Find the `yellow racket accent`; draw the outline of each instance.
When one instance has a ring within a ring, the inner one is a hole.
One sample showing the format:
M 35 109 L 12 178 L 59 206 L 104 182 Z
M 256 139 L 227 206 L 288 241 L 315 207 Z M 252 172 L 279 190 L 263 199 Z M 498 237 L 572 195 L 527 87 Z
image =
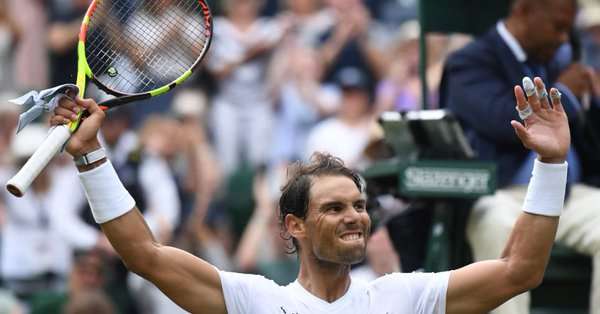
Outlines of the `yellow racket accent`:
M 89 67 L 85 58 L 85 44 L 83 41 L 79 41 L 78 46 L 78 69 L 76 85 L 78 86 L 79 90 L 79 97 L 83 98 L 85 94 L 87 78 L 91 76 L 91 71 Z M 71 132 L 75 132 L 77 129 L 80 123 L 81 116 L 84 112 L 79 112 L 76 121 L 71 122 L 68 127 Z M 89 23 L 89 18 L 84 18 L 84 23 Z

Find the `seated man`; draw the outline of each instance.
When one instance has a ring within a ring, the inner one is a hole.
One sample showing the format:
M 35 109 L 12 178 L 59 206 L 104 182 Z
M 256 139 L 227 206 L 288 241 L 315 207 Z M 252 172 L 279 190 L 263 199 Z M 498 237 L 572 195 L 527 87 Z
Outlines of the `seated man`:
M 515 87 L 518 109 L 523 113 L 524 125 L 516 121 L 510 122 L 524 145 L 538 154 L 529 188 L 528 196 L 502 256 L 498 259 L 480 262 L 449 272 L 433 274 L 389 274 L 371 282 L 349 279 L 350 267 L 365 258 L 366 245 L 370 230 L 370 218 L 367 212 L 364 180 L 356 173 L 345 167 L 339 158 L 317 153 L 308 164 L 297 163 L 290 172 L 290 178 L 283 188 L 279 204 L 281 222 L 299 255 L 300 271 L 296 281 L 284 287 L 260 276 L 221 271 L 204 261 L 178 249 L 162 245 L 154 240 L 132 198 L 120 182 L 110 162 L 100 156 L 102 151 L 96 134 L 105 116 L 93 100 L 62 100 L 52 120 L 54 124 L 66 123 L 75 110 L 87 110 L 90 114 L 71 138 L 66 149 L 78 162 L 79 177 L 89 200 L 91 211 L 116 250 L 130 269 L 152 282 L 185 310 L 195 313 L 307 313 L 370 313 L 485 313 L 516 295 L 533 288 L 541 282 L 554 239 L 563 205 L 567 173 L 566 157 L 570 143 L 568 122 L 557 89 L 551 89 L 552 103 L 531 93 L 527 99 L 521 87 Z M 543 89 L 543 80 L 536 79 L 537 89 Z
M 589 68 L 572 61 L 576 59 L 566 45 L 577 9 L 575 0 L 514 0 L 507 20 L 501 21 L 482 37 L 451 56 L 446 63 L 441 90 L 441 106 L 451 109 L 461 122 L 472 145 L 481 160 L 495 161 L 498 166 L 499 191 L 494 195 L 482 198 L 475 204 L 467 225 L 467 235 L 476 261 L 498 258 L 502 253 L 513 226 L 519 215 L 521 205 L 525 197 L 533 155 L 523 147 L 508 125 L 509 121 L 518 118 L 512 99 L 508 94 L 514 85 L 521 81 L 522 76 L 539 76 L 565 94 L 563 103 L 569 118 L 573 145 L 568 154 L 570 194 L 566 204 L 566 210 L 558 231 L 557 240 L 581 252 L 594 256 L 594 269 L 600 269 L 600 232 L 596 231 L 600 220 L 597 210 L 600 199 L 600 190 L 580 183 L 598 182 L 597 159 L 600 154 L 596 148 L 592 147 L 582 127 L 586 116 L 597 115 L 600 110 L 600 91 L 597 78 Z M 528 294 L 506 304 L 495 313 L 520 314 L 529 312 Z M 593 280 L 592 313 L 600 314 L 600 272 L 595 271 Z M 587 103 L 577 99 L 589 99 Z

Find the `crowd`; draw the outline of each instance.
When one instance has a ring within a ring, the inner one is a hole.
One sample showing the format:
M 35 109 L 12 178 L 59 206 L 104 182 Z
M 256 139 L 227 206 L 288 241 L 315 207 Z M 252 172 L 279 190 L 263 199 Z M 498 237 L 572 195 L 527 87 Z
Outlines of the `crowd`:
M 223 0 L 210 2 L 216 13 L 213 42 L 200 74 L 172 93 L 110 112 L 101 130 L 101 140 L 121 180 L 136 201 L 155 237 L 162 243 L 172 244 L 204 259 L 220 269 L 262 274 L 282 285 L 295 280 L 299 264 L 286 237 L 282 237 L 276 207 L 286 167 L 297 160 L 306 160 L 314 151 L 326 151 L 342 158 L 352 168 L 363 169 L 371 160 L 364 152 L 368 145 L 382 136 L 375 121 L 381 112 L 419 110 L 423 99 L 459 111 L 443 88 L 442 73 L 448 54 L 466 44 L 462 37 L 432 36 L 428 40 L 427 72 L 429 95 L 422 95 L 419 73 L 419 24 L 417 20 L 418 0 L 280 0 Z M 3 289 L 0 295 L 0 313 L 91 313 L 173 313 L 184 312 L 147 281 L 127 271 L 94 222 L 70 158 L 64 155 L 55 159 L 21 200 L 0 191 L 0 277 Z M 47 133 L 47 121 L 39 121 L 14 136 L 20 108 L 5 101 L 31 89 L 41 89 L 75 81 L 77 33 L 89 0 L 0 0 L 0 182 L 5 182 L 33 152 Z M 596 70 L 589 73 L 600 82 L 600 6 L 593 1 L 585 2 L 575 24 L 581 53 L 578 61 Z M 368 279 L 402 269 L 401 256 L 394 252 L 388 232 L 382 227 L 371 236 L 367 260 L 354 274 Z M 593 106 L 594 97 L 600 97 L 600 83 L 581 89 L 580 99 L 590 98 L 586 106 Z M 469 132 L 470 117 L 459 115 Z M 102 100 L 99 92 L 91 90 L 89 96 Z

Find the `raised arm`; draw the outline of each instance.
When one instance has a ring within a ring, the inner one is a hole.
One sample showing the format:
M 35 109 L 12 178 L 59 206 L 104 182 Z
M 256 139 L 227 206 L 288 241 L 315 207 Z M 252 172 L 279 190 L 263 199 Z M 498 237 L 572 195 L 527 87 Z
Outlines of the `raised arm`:
M 95 218 L 115 249 L 129 269 L 152 282 L 170 298 L 187 311 L 195 313 L 227 313 L 219 275 L 216 269 L 205 261 L 178 249 L 162 245 L 154 239 L 142 216 L 129 195 L 120 182 L 109 161 L 104 158 L 86 166 L 78 166 L 79 174 Z M 53 124 L 65 123 L 76 111 L 87 109 L 91 115 L 83 121 L 80 127 L 70 140 L 66 148 L 69 153 L 75 157 L 97 150 L 100 146 L 97 137 L 98 130 L 104 118 L 104 114 L 94 101 L 77 99 L 74 102 L 63 98 L 52 119 Z
M 510 122 L 521 141 L 526 147 L 535 151 L 538 155 L 522 213 L 515 225 L 503 254 L 499 259 L 475 263 L 451 272 L 447 295 L 446 313 L 486 313 L 518 294 L 534 288 L 541 283 L 553 243 L 558 224 L 558 217 L 563 206 L 566 180 L 566 157 L 570 144 L 570 135 L 567 118 L 560 100 L 560 93 L 555 89 L 551 90 L 552 105 L 549 103 L 545 87 L 541 79 L 535 78 L 535 87 L 528 88 L 526 83 L 527 100 L 521 87 L 515 87 L 515 93 L 519 110 L 525 110 L 529 105 L 533 112 L 522 124 L 516 121 Z

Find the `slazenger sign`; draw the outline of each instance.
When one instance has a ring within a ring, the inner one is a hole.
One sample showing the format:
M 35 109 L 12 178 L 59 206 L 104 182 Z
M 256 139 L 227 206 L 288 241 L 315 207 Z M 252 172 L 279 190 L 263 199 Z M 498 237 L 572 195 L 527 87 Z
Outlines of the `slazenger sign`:
M 431 167 L 421 166 L 409 166 L 404 169 L 401 181 L 401 186 L 404 192 L 409 193 L 460 194 L 483 195 L 492 193 L 494 188 L 492 183 L 493 177 L 492 173 L 489 169 L 465 168 Z

